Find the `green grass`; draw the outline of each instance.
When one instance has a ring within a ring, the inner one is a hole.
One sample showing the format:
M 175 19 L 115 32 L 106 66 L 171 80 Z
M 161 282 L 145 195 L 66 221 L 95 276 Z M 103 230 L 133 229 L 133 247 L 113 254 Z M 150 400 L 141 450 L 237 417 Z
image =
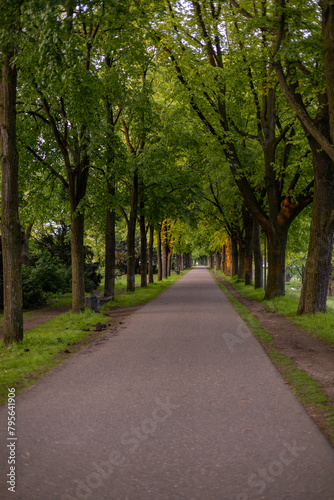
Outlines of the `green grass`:
M 39 315 L 45 309 L 50 310 L 48 309 L 56 308 L 62 306 L 66 306 L 71 308 L 72 302 L 72 294 L 70 293 L 60 295 L 56 295 L 48 300 L 46 305 L 37 309 L 25 311 L 23 314 L 23 319 L 30 319 L 35 317 Z M 115 291 L 118 292 L 127 288 L 127 279 L 126 275 L 116 277 L 115 284 Z M 135 285 L 140 284 L 141 279 L 140 275 L 135 275 Z M 3 314 L 0 314 L 0 325 L 3 326 Z M 154 279 L 156 280 L 157 276 L 155 274 Z
M 251 314 L 249 310 L 234 298 L 229 292 L 225 286 L 217 281 L 218 284 L 229 299 L 234 307 L 243 319 L 248 325 L 253 333 L 262 345 L 284 378 L 291 386 L 296 395 L 309 411 L 312 416 L 317 415 L 317 422 L 320 427 L 334 446 L 334 405 L 330 401 L 328 397 L 323 391 L 321 385 L 300 369 L 297 366 L 292 360 L 276 349 L 275 350 L 272 336 L 263 328 L 258 320 Z M 239 291 L 244 290 L 245 286 L 239 282 L 236 287 Z M 254 295 L 251 291 L 249 286 L 246 291 L 248 297 Z M 237 280 L 229 278 L 229 282 Z
M 297 311 L 300 294 L 300 290 L 294 289 L 295 287 L 290 283 L 286 288 L 286 295 L 283 297 L 278 297 L 272 300 L 264 300 L 264 289 L 254 289 L 254 287 L 245 285 L 243 280 L 239 280 L 235 277 L 231 278 L 218 271 L 217 274 L 221 276 L 227 281 L 240 293 L 245 297 L 263 302 L 264 306 L 268 311 L 277 313 L 289 319 L 296 324 L 312 335 L 321 339 L 329 345 L 334 346 L 334 297 L 329 297 L 327 301 L 327 313 L 318 313 L 311 315 L 297 316 Z
M 116 277 L 115 282 L 115 291 L 117 292 L 121 290 L 126 290 L 127 286 L 127 276 L 125 275 L 120 276 Z M 135 274 L 135 285 L 140 284 L 141 280 L 141 276 L 137 274 L 136 276 Z M 154 278 L 156 279 L 156 275 Z
M 37 377 L 37 372 L 43 375 L 56 366 L 61 360 L 56 358 L 59 354 L 88 335 L 88 332 L 83 330 L 85 328 L 90 328 L 98 322 L 104 323 L 107 318 L 105 315 L 95 313 L 88 310 L 79 315 L 74 315 L 70 312 L 65 313 L 45 323 L 25 332 L 23 342 L 4 347 L 2 340 L 0 343 L 0 370 L 1 376 L 0 399 L 0 404 L 4 404 L 8 387 L 16 387 L 18 393 L 34 383 Z
M 159 282 L 157 281 L 151 284 L 148 284 L 147 288 L 138 287 L 135 292 L 124 292 L 120 294 L 114 296 L 114 300 L 106 306 L 110 308 L 117 307 L 128 307 L 139 306 L 144 304 L 148 302 L 157 296 L 186 273 L 188 271 L 182 271 L 179 276 L 173 272 L 169 278 Z M 105 310 L 105 306 L 103 306 L 102 310 Z
M 123 293 L 116 295 L 113 301 L 106 304 L 101 308 L 101 315 L 88 310 L 78 315 L 74 315 L 70 312 L 65 313 L 45 323 L 25 332 L 23 342 L 4 347 L 3 341 L 0 341 L 0 375 L 1 379 L 0 394 L 0 404 L 6 404 L 7 391 L 8 387 L 15 387 L 17 395 L 56 366 L 65 361 L 64 352 L 68 349 L 89 336 L 89 332 L 83 330 L 86 329 L 94 330 L 93 326 L 97 323 L 105 323 L 110 319 L 105 313 L 112 308 L 116 307 L 139 306 L 148 302 L 158 295 L 181 277 L 187 270 L 178 275 L 173 272 L 171 277 L 161 282 L 155 282 L 146 288 L 136 288 L 136 292 L 128 293 Z M 65 296 L 62 300 L 62 304 L 67 304 L 71 296 Z M 24 313 L 32 315 L 38 314 L 41 310 Z M 74 353 L 76 349 L 72 347 L 70 351 Z
M 236 299 L 232 296 L 225 286 L 217 281 L 218 284 L 230 301 L 236 310 L 248 325 L 256 336 L 261 342 L 265 346 L 269 347 L 273 345 L 273 341 L 272 337 L 261 325 L 258 319 L 251 314 L 249 310 Z

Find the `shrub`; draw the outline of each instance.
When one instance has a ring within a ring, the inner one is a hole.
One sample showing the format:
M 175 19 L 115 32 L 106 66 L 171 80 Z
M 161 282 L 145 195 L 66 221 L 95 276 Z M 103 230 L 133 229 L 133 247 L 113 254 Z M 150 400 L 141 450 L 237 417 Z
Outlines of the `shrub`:
M 23 308 L 30 308 L 40 306 L 46 302 L 47 298 L 47 293 L 43 290 L 42 286 L 37 277 L 36 268 L 27 266 L 23 266 L 22 272 L 23 278 Z
M 100 264 L 97 262 L 91 262 L 85 264 L 85 292 L 89 292 L 95 289 L 100 285 L 101 279 L 102 277 L 100 271 L 99 273 Z
M 39 306 L 45 303 L 50 294 L 59 293 L 64 293 L 70 290 L 70 278 L 68 270 L 64 264 L 57 259 L 53 259 L 47 255 L 43 255 L 36 261 L 34 266 L 23 266 L 23 302 L 24 308 L 29 308 Z

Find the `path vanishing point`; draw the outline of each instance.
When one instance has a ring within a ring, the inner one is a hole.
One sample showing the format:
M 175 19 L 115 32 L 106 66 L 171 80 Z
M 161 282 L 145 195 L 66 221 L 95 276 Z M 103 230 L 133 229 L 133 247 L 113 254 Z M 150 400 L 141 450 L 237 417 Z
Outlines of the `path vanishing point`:
M 129 317 L 121 324 L 75 355 L 16 398 L 16 415 L 17 441 L 11 443 L 7 438 L 7 407 L 0 407 L 1 499 L 26 500 L 326 500 L 334 500 L 334 451 L 303 408 L 259 344 L 206 269 L 196 267 L 159 296 Z M 8 491 L 10 446 L 16 447 L 15 493 Z

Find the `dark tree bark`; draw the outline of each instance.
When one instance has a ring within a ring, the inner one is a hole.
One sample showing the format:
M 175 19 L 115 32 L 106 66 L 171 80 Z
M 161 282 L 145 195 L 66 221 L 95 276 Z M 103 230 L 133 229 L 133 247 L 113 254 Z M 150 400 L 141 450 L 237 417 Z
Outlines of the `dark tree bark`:
M 115 290 L 115 266 L 116 262 L 115 256 L 116 242 L 115 231 L 116 215 L 114 209 L 108 209 L 106 215 L 106 223 L 105 246 L 105 270 L 104 293 L 104 297 L 113 297 Z
M 254 288 L 263 288 L 263 257 L 261 247 L 261 227 L 257 220 L 253 220 L 253 233 L 252 237 L 253 243 L 254 263 L 255 273 Z
M 85 302 L 84 269 L 85 258 L 84 253 L 84 214 L 79 214 L 72 217 L 71 228 L 71 254 L 72 276 L 72 312 L 77 313 L 83 311 L 85 307 Z
M 238 251 L 238 246 L 236 240 L 233 238 L 231 238 L 230 241 L 231 265 L 231 276 L 237 276 L 238 274 L 238 264 L 239 260 Z
M 238 279 L 244 280 L 245 279 L 246 265 L 245 258 L 246 260 L 246 248 L 245 239 L 243 238 L 238 241 L 238 271 L 237 276 L 238 274 Z
M 128 220 L 127 243 L 127 291 L 135 292 L 135 243 L 136 225 L 138 205 L 138 169 L 136 168 L 133 176 L 133 180 L 131 190 L 131 195 L 130 199 L 131 203 L 130 215 Z
M 14 342 L 20 342 L 23 338 L 23 311 L 22 288 L 21 245 L 21 231 L 19 219 L 19 211 L 18 182 L 19 161 L 16 143 L 16 93 L 17 71 L 16 66 L 11 64 L 15 49 L 8 47 L 2 58 L 2 66 L 0 96 L 0 147 L 2 178 L 1 223 L 3 267 L 4 311 L 4 344 L 7 345 Z
M 158 271 L 158 275 L 157 280 L 160 281 L 162 280 L 162 258 L 161 239 L 161 231 L 159 228 L 157 231 L 157 257 Z
M 320 149 L 318 144 L 314 139 L 310 139 L 312 144 L 313 164 L 315 175 L 314 200 L 312 210 L 312 218 L 308 254 L 300 300 L 298 308 L 298 314 L 313 314 L 317 312 L 326 312 L 327 295 L 329 280 L 331 272 L 331 261 L 333 249 L 334 203 L 334 165 L 332 161 L 324 151 Z
M 329 124 L 331 144 L 334 152 L 334 74 L 334 6 L 331 0 L 324 0 L 320 3 L 322 4 L 323 24 L 324 46 L 325 75 L 327 86 L 327 90 L 329 113 Z M 334 164 L 334 153 L 332 159 Z
M 141 287 L 147 287 L 147 238 L 146 229 L 145 216 L 143 212 L 144 208 L 144 203 L 142 199 L 140 202 L 140 212 L 139 221 L 140 225 L 141 245 L 141 263 L 140 267 L 141 271 Z
M 268 268 L 272 271 L 268 273 L 267 286 L 265 297 L 267 299 L 271 299 L 271 298 L 284 295 L 283 291 L 285 288 L 285 258 L 288 230 L 288 226 L 284 228 L 278 228 L 274 231 L 268 233 Z
M 169 252 L 168 237 L 168 225 L 167 221 L 164 221 L 162 227 L 162 278 L 167 278 L 168 276 L 168 256 Z
M 153 283 L 154 281 L 153 266 L 153 254 L 154 234 L 154 226 L 150 223 L 149 230 L 149 236 L 148 257 L 148 269 L 149 283 Z
M 253 225 L 253 218 L 244 206 L 243 213 L 243 218 L 245 234 L 245 285 L 252 285 L 253 279 L 253 243 L 252 239 Z

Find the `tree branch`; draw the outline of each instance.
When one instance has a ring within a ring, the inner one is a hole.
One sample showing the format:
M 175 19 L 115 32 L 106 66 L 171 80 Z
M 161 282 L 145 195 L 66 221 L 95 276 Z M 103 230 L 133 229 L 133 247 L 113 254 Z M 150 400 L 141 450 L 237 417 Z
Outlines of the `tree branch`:
M 294 91 L 288 84 L 285 77 L 281 63 L 278 61 L 274 63 L 278 79 L 281 85 L 282 90 L 290 104 L 293 108 L 302 124 L 314 138 L 318 143 L 321 148 L 325 151 L 332 161 L 334 161 L 334 147 L 322 133 L 318 129 L 314 123 L 304 107 L 299 103 Z
M 231 5 L 235 7 L 243 16 L 249 19 L 253 19 L 253 16 L 247 11 L 243 8 L 240 7 L 239 3 L 235 0 L 230 0 Z
M 50 170 L 62 183 L 66 189 L 70 188 L 68 183 L 62 175 L 58 172 L 45 160 L 36 152 L 35 153 L 34 149 L 29 146 L 25 146 L 25 147 L 36 159 Z

